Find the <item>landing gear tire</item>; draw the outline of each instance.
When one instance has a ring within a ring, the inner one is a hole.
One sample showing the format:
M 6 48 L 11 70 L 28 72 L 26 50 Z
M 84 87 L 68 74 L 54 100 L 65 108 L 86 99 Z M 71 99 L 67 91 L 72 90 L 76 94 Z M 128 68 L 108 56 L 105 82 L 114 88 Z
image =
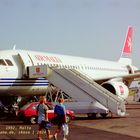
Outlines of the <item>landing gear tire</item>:
M 31 116 L 33 117 L 30 117 L 29 122 L 32 124 L 36 124 L 37 122 L 37 118 L 35 116 Z
M 106 118 L 108 114 L 106 113 L 100 113 L 101 117 Z
M 71 120 L 71 117 L 68 115 L 66 115 L 66 121 L 68 124 Z

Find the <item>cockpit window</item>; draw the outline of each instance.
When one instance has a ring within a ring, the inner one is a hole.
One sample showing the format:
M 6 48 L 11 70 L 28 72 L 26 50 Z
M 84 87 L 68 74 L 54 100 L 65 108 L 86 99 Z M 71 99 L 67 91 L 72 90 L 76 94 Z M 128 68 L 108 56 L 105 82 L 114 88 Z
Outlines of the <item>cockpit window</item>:
M 0 59 L 0 65 L 6 65 L 6 64 L 3 59 Z
M 5 59 L 5 60 L 9 66 L 13 66 L 12 62 L 8 59 Z

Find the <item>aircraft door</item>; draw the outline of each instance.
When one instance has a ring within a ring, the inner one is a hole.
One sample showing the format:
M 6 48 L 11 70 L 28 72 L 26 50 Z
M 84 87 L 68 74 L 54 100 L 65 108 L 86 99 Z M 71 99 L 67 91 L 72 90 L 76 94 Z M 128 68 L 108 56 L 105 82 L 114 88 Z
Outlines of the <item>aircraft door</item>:
M 25 53 L 20 52 L 19 54 L 18 52 L 18 55 L 22 64 L 22 69 L 23 77 L 27 77 L 28 76 L 27 67 L 29 66 L 33 66 L 33 63 L 29 55 L 30 54 L 23 52 Z

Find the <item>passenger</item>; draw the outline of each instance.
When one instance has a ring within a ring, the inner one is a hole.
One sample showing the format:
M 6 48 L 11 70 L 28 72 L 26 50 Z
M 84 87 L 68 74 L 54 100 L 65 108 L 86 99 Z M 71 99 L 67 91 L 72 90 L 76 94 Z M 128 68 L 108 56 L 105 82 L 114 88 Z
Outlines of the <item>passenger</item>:
M 57 119 L 57 126 L 54 136 L 54 140 L 58 140 L 57 139 L 58 134 L 62 131 L 62 127 L 65 123 L 66 125 L 66 112 L 64 104 L 63 106 L 64 100 L 65 99 L 60 99 L 58 100 L 59 104 L 55 106 L 54 113 L 57 114 L 56 121 Z M 65 135 L 63 135 L 63 140 L 66 140 Z
M 48 139 L 51 139 L 52 137 L 51 133 L 50 135 L 50 131 L 46 126 L 47 121 L 48 123 L 48 113 L 47 112 L 48 108 L 45 104 L 46 100 L 47 99 L 43 96 L 40 97 L 40 102 L 38 106 L 37 107 L 38 121 L 39 126 L 38 133 L 38 139 L 41 140 L 42 140 L 41 135 L 41 130 L 44 129 L 46 130 L 47 135 Z

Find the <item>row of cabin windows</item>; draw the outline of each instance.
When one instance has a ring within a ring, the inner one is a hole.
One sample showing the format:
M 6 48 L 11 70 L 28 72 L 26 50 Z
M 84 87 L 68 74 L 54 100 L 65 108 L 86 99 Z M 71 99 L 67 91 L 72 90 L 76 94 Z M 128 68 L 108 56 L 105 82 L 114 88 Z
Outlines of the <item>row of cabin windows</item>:
M 126 72 L 128 71 L 126 70 L 118 69 L 114 69 L 104 68 L 98 67 L 84 66 L 78 66 L 74 65 L 76 66 L 72 65 L 74 66 L 70 65 L 66 65 L 52 64 L 48 64 L 49 67 L 56 67 L 70 69 L 78 69 L 82 68 L 80 69 L 93 70 L 103 70 L 114 71 L 118 71 L 123 72 L 121 71 Z M 4 59 L 0 59 L 0 65 L 4 65 L 7 66 L 5 65 L 12 66 L 13 66 L 13 64 L 9 59 L 5 59 L 5 62 Z
M 4 66 L 8 65 L 9 66 L 13 66 L 13 63 L 8 59 L 0 59 L 0 65 L 4 65 Z
M 66 65 L 52 64 L 48 64 L 49 67 L 55 67 L 69 69 L 80 69 L 93 70 L 101 70 L 114 71 L 127 72 L 127 70 L 125 69 L 115 69 L 107 68 L 99 67 L 85 66 L 80 66 L 76 65 L 78 66 L 74 65 L 76 66 L 72 65 L 74 66 L 70 65 Z M 38 65 L 40 65 L 39 62 Z

